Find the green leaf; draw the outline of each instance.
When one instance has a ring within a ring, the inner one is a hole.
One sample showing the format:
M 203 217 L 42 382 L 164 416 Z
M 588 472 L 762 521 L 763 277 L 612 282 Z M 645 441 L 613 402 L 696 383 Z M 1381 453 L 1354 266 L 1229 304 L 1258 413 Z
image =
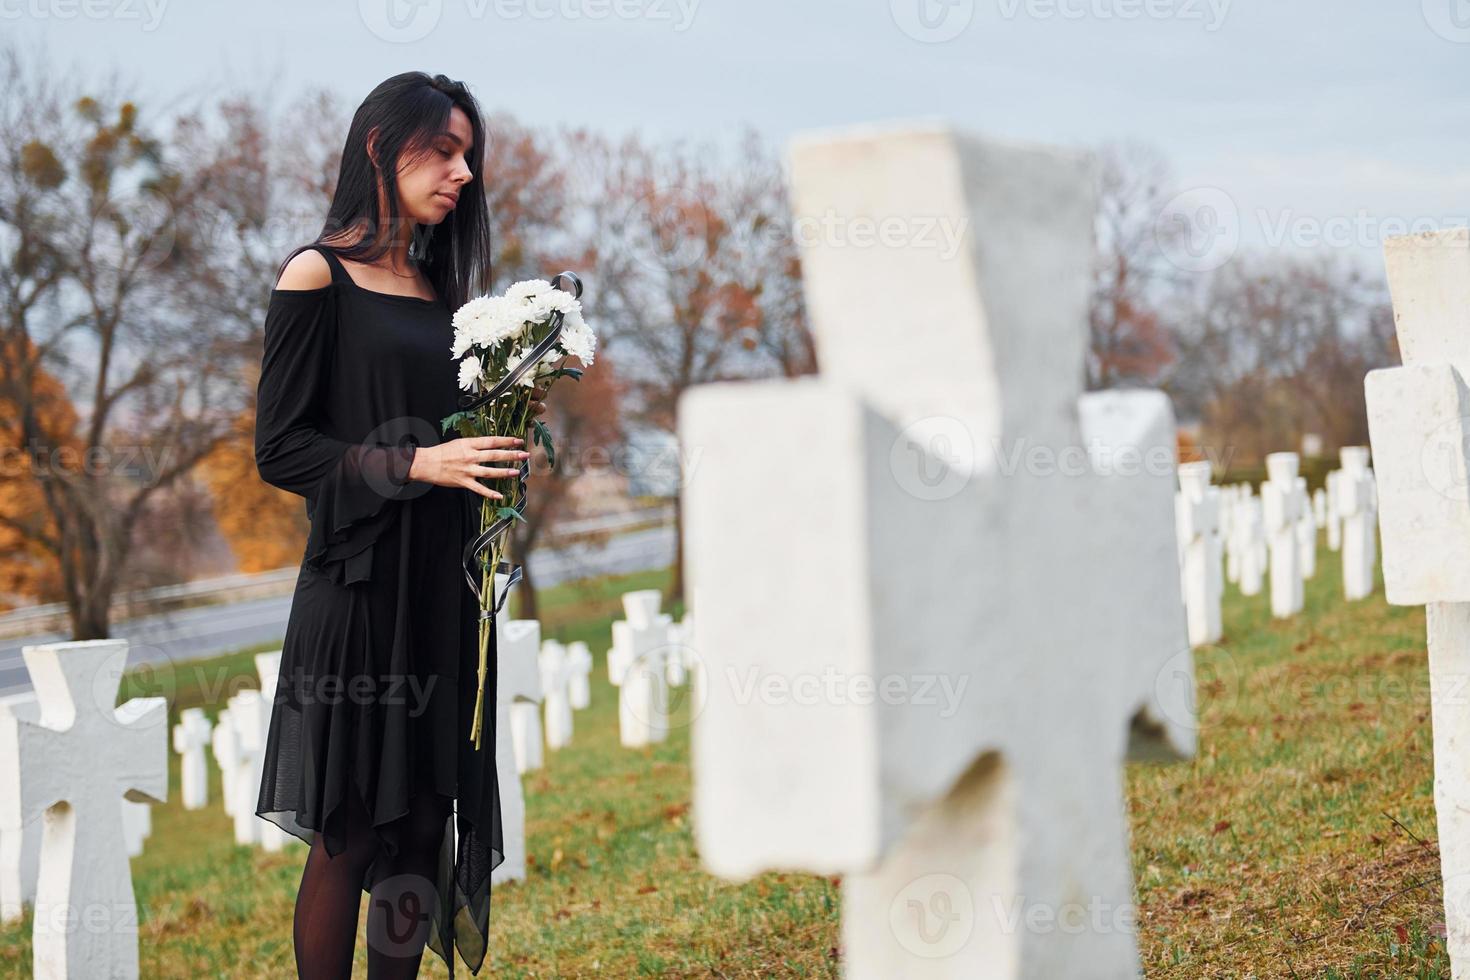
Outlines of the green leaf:
M 579 380 L 584 373 L 584 369 L 576 368 L 561 367 L 548 374 L 542 376 L 542 380 L 553 380 L 564 375 L 572 377 L 575 380 Z
M 515 520 L 526 521 L 523 515 L 513 507 L 509 506 L 502 506 L 495 511 L 498 518 L 507 518 Z
M 534 428 L 536 441 L 546 449 L 548 465 L 554 468 L 555 464 L 555 452 L 550 431 L 540 419 L 533 419 L 532 423 Z
M 462 435 L 473 434 L 472 428 L 476 421 L 476 414 L 471 411 L 461 411 L 452 414 L 441 420 L 441 434 L 447 434 L 452 428 Z M 467 423 L 471 428 L 471 432 L 466 433 L 465 429 Z

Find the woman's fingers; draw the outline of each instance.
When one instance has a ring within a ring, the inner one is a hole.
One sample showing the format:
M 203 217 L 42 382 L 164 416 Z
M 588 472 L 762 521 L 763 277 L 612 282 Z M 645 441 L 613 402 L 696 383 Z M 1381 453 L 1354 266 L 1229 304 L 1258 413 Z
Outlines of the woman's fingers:
M 519 475 L 519 469 L 506 469 L 489 467 L 476 464 L 471 467 L 470 474 L 473 477 L 499 478 L 506 477 L 515 477 Z
M 495 499 L 504 500 L 503 495 L 495 491 L 472 479 L 464 482 L 463 486 L 491 499 Z

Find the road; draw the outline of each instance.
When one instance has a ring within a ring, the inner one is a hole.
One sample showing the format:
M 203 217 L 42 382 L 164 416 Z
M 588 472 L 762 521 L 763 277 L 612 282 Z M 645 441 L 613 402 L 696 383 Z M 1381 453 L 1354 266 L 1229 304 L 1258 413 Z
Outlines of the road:
M 253 645 L 278 642 L 283 638 L 291 601 L 290 595 L 191 608 L 143 617 L 114 624 L 113 635 L 130 640 L 128 667 L 179 663 L 222 655 Z M 675 541 L 672 527 L 666 526 L 621 534 L 609 539 L 605 546 L 574 545 L 558 549 L 541 550 L 534 553 L 534 572 L 538 589 L 599 574 L 619 574 L 669 566 L 674 559 Z M 0 696 L 25 692 L 31 688 L 21 651 L 23 646 L 70 639 L 64 634 L 41 634 L 0 640 Z

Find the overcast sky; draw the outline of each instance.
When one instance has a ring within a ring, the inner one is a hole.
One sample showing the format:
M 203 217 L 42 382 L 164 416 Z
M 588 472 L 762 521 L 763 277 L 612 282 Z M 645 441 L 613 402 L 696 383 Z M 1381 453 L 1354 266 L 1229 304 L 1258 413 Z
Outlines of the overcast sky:
M 1436 226 L 1470 223 L 1470 0 L 859 0 L 845 3 L 780 0 L 384 0 L 230 4 L 133 0 L 0 0 L 6 35 L 43 42 L 59 70 L 99 73 L 115 68 L 161 103 L 191 93 L 279 86 L 282 104 L 308 84 L 329 85 L 352 107 L 379 81 L 402 70 L 421 69 L 467 80 L 487 110 L 654 137 L 719 139 L 747 123 L 779 143 L 798 131 L 856 122 L 938 116 L 983 133 L 1073 146 L 1131 137 L 1154 144 L 1170 158 L 1180 189 L 1193 189 L 1250 246 L 1310 247 L 1322 236 L 1375 263 L 1383 235 L 1415 222 Z

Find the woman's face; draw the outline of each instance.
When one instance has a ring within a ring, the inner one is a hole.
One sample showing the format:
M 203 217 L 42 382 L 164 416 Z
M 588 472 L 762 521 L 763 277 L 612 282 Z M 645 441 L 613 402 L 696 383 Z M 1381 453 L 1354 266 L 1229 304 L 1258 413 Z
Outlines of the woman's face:
M 461 189 L 473 178 L 466 159 L 472 148 L 472 131 L 470 122 L 464 111 L 456 106 L 451 111 L 446 130 L 431 137 L 429 154 L 418 161 L 404 164 L 397 177 L 400 212 L 414 222 L 425 225 L 437 225 L 453 210 Z

